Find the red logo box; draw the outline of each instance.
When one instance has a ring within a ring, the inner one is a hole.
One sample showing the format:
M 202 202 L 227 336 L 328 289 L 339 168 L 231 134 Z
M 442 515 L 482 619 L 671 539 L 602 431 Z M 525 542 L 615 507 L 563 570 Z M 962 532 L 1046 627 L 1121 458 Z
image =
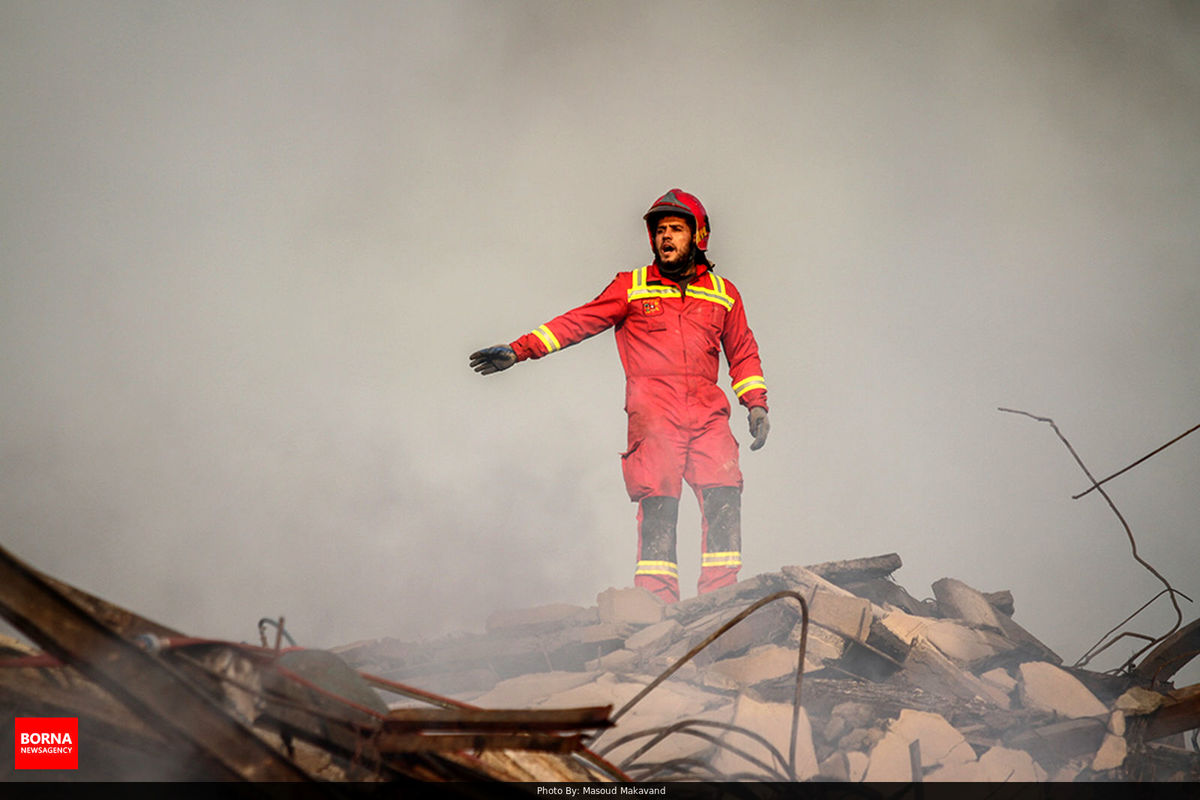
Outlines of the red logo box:
M 26 718 L 16 717 L 15 722 L 15 769 L 78 769 L 78 718 Z

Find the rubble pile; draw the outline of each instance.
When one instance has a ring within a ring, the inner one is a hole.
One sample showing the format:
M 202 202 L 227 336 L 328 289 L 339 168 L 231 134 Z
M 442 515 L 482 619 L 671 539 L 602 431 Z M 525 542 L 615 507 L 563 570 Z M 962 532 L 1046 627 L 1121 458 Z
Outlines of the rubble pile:
M 0 712 L 8 718 L 76 718 L 79 760 L 68 779 L 164 781 L 442 782 L 451 795 L 472 782 L 783 781 L 1194 781 L 1200 779 L 1200 685 L 1175 688 L 1170 679 L 1200 652 L 1200 619 L 1156 642 L 1139 663 L 1114 675 L 1072 668 L 1016 621 L 1010 592 L 984 593 L 949 577 L 933 583 L 933 599 L 916 600 L 890 577 L 902 565 L 898 555 L 781 569 L 669 606 L 641 588 L 607 588 L 591 608 L 560 604 L 492 613 L 482 634 L 460 633 L 421 643 L 379 638 L 328 650 L 285 646 L 282 618 L 270 643 L 262 619 L 259 645 L 190 637 L 46 575 L 0 549 L 0 614 L 42 649 L 0 636 Z M 0 727 L 0 748 L 19 749 L 11 723 Z
M 370 640 L 333 650 L 360 671 L 489 708 L 546 709 L 612 705 L 614 726 L 601 732 L 588 746 L 635 780 L 1042 781 L 1141 780 L 1198 780 L 1200 759 L 1183 734 L 1200 726 L 1200 686 L 1175 689 L 1168 681 L 1199 649 L 1200 625 L 1194 622 L 1155 648 L 1132 674 L 1109 675 L 1063 666 L 1061 658 L 1015 620 L 1010 592 L 983 593 L 951 577 L 934 582 L 932 599 L 917 600 L 890 577 L 902 560 L 892 554 L 850 561 L 784 568 L 669 606 L 640 588 L 607 589 L 591 608 L 561 604 L 492 613 L 482 634 L 454 634 L 430 641 Z M 755 602 L 783 592 L 703 647 L 718 629 Z M 807 626 L 797 596 L 805 599 Z

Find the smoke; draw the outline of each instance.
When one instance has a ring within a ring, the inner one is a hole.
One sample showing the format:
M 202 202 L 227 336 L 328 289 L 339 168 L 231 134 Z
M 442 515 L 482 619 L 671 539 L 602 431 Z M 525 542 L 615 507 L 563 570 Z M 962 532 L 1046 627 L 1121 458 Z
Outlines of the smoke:
M 1001 405 L 1054 417 L 1098 476 L 1114 471 L 1196 423 L 1200 149 L 1200 64 L 1196 10 L 1186 4 L 657 4 L 421 3 L 169 5 L 127 2 L 73 8 L 9 2 L 0 13 L 0 179 L 0 470 L 4 545 L 39 568 L 187 633 L 253 640 L 258 617 L 283 615 L 300 643 L 326 647 L 372 636 L 413 637 L 478 626 L 495 607 L 593 601 L 599 590 L 630 582 L 636 543 L 616 457 L 624 445 L 622 378 L 610 335 L 485 380 L 466 369 L 467 352 L 514 337 L 597 294 L 614 273 L 648 260 L 641 212 L 663 190 L 678 185 L 701 196 L 713 217 L 712 259 L 741 289 L 764 356 L 772 403 L 772 440 L 745 456 L 745 572 L 897 551 L 906 561 L 899 581 L 915 593 L 944 575 L 1015 594 L 1018 620 L 1070 661 L 1161 587 L 1132 561 L 1122 528 L 1100 499 L 1070 500 L 1087 482 L 1047 427 L 995 411 Z M 1200 442 L 1185 440 L 1109 486 L 1147 559 L 1194 597 Z M 698 517 L 685 500 L 679 538 L 685 588 L 698 572 Z M 1137 625 L 1153 635 L 1173 621 L 1162 600 Z M 746 442 L 744 414 L 734 410 L 735 433 Z

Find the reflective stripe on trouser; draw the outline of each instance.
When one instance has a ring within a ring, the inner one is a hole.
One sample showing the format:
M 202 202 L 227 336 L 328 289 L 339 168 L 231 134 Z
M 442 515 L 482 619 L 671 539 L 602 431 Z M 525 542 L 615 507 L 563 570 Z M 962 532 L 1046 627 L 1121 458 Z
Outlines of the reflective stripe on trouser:
M 740 491 L 739 487 L 715 487 L 696 492 L 702 511 L 702 528 L 703 532 L 701 566 L 697 592 L 703 594 L 735 583 L 741 566 Z
M 639 502 L 638 517 L 638 560 L 634 578 L 634 584 L 649 591 L 667 603 L 677 602 L 679 598 L 678 571 L 676 552 L 676 529 L 679 499 L 671 497 L 646 497 Z

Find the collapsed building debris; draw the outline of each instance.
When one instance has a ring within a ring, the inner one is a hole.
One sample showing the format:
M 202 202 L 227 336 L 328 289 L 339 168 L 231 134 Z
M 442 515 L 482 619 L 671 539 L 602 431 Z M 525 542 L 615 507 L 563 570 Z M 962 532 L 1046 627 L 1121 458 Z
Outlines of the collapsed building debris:
M 788 566 L 667 607 L 641 588 L 607 588 L 592 607 L 558 604 L 492 613 L 482 633 L 458 633 L 419 643 L 381 637 L 322 651 L 282 645 L 282 621 L 270 647 L 191 638 L 37 572 L 0 549 L 0 612 L 43 650 L 0 639 L 0 703 L 11 716 L 76 716 L 81 726 L 80 779 L 523 782 L 744 780 L 765 781 L 977 781 L 1200 780 L 1200 758 L 1184 733 L 1200 727 L 1200 685 L 1176 688 L 1169 681 L 1195 654 L 1200 620 L 1162 641 L 1135 669 L 1112 675 L 1071 667 L 1018 622 L 1009 591 L 985 593 L 952 578 L 936 581 L 931 599 L 917 600 L 891 578 L 903 563 L 897 554 L 806 566 Z
M 0 549 L 0 613 L 44 650 L 39 652 L 14 639 L 0 638 L 0 702 L 9 720 L 0 736 L 8 738 L 7 752 L 15 752 L 13 720 L 17 717 L 76 717 L 79 724 L 79 767 L 69 776 L 73 780 L 409 781 L 502 782 L 517 781 L 618 781 L 628 779 L 584 746 L 591 733 L 609 726 L 610 705 L 546 710 L 484 709 L 353 670 L 340 656 L 321 650 L 271 648 L 189 637 L 41 574 Z M 379 689 L 422 701 L 421 710 L 389 709 Z
M 621 707 L 670 668 L 675 671 L 611 728 L 599 732 L 591 746 L 635 780 L 1047 781 L 1134 780 L 1198 780 L 1200 757 L 1183 732 L 1200 727 L 1200 685 L 1175 689 L 1168 680 L 1195 655 L 1200 620 L 1167 639 L 1131 672 L 1112 675 L 1071 667 L 1015 619 L 1011 591 L 983 592 L 950 577 L 934 582 L 931 599 L 918 600 L 892 579 L 902 560 L 894 553 L 870 558 L 783 568 L 668 607 L 641 589 L 607 589 L 590 608 L 558 604 L 492 613 L 482 631 L 415 643 L 383 638 L 344 645 L 334 651 L 361 670 L 432 689 L 481 706 L 545 708 L 604 703 Z M 798 647 L 804 632 L 797 603 L 767 604 L 680 666 L 678 660 L 751 603 L 777 592 L 794 592 L 806 601 L 808 616 L 799 732 L 791 731 Z

